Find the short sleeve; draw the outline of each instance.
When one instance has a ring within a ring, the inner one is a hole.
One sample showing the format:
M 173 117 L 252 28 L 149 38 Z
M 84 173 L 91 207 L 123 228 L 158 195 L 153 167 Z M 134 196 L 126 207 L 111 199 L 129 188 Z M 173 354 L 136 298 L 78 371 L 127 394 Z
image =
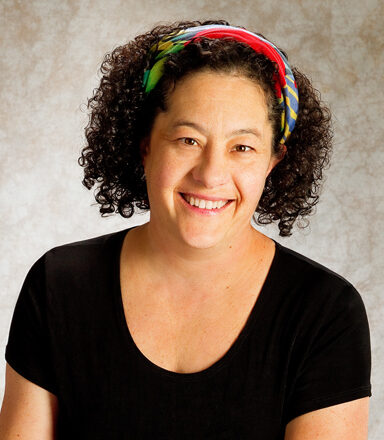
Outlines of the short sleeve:
M 56 389 L 50 351 L 50 346 L 49 329 L 47 323 L 47 297 L 45 277 L 45 255 L 42 255 L 32 266 L 26 276 L 24 281 L 15 306 L 10 326 L 9 334 L 5 352 L 5 358 L 9 365 L 21 375 L 27 379 L 54 394 L 56 394 Z
M 308 343 L 306 354 L 297 373 L 291 393 L 286 404 L 286 423 L 300 415 L 323 408 L 343 403 L 372 395 L 370 379 L 371 371 L 371 353 L 369 325 L 365 307 L 360 294 L 352 285 L 348 283 L 326 306 L 318 308 L 317 315 L 321 317 L 320 324 L 313 333 Z

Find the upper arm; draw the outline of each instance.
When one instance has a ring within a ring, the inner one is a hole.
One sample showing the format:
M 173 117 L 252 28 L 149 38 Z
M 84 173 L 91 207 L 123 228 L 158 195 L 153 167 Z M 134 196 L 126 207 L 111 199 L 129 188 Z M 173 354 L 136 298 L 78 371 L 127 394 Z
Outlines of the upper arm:
M 290 387 L 287 393 L 284 409 L 285 414 L 284 421 L 286 425 L 300 416 L 304 416 L 302 420 L 306 420 L 319 417 L 324 413 L 316 412 L 323 409 L 327 419 L 341 408 L 344 416 L 344 403 L 357 401 L 353 404 L 349 403 L 346 407 L 358 405 L 357 400 L 372 396 L 370 379 L 371 367 L 371 356 L 369 327 L 367 315 L 361 296 L 353 286 L 347 284 L 341 289 L 336 285 L 331 295 L 323 295 L 325 301 L 316 301 L 316 307 L 311 308 L 302 330 L 298 334 L 290 361 Z
M 58 401 L 55 395 L 26 379 L 15 371 L 7 362 L 6 364 L 6 380 L 4 397 L 0 414 L 0 438 L 4 440 L 8 440 L 16 438 L 32 440 L 51 440 L 55 438 L 55 429 L 58 411 Z
M 284 440 L 309 440 L 318 439 L 337 440 L 341 439 L 356 440 L 368 440 L 369 397 L 365 397 L 359 399 L 309 412 L 299 416 L 290 421 L 287 425 Z

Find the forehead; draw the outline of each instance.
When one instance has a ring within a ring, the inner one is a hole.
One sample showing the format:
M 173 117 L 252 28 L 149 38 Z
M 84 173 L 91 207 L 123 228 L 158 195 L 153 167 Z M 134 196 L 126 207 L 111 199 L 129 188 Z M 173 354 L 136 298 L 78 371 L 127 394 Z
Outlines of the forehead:
M 239 101 L 243 100 L 245 96 L 249 98 L 244 101 L 250 105 L 253 98 L 258 102 L 262 101 L 266 102 L 266 96 L 260 85 L 255 81 L 243 75 L 233 73 L 215 72 L 210 70 L 206 70 L 188 74 L 177 82 L 173 90 L 170 91 L 169 96 L 170 100 L 176 102 L 187 98 L 190 99 L 194 97 L 200 99 L 205 98 L 205 100 L 223 101 L 234 100 Z
M 267 100 L 264 91 L 256 82 L 242 75 L 208 71 L 204 71 L 188 75 L 177 82 L 173 90 L 170 90 L 167 101 L 167 109 L 160 118 L 164 124 L 178 126 L 177 121 L 184 120 L 193 120 L 208 124 L 229 124 L 238 125 L 241 120 L 246 127 L 256 122 L 263 124 L 268 122 Z

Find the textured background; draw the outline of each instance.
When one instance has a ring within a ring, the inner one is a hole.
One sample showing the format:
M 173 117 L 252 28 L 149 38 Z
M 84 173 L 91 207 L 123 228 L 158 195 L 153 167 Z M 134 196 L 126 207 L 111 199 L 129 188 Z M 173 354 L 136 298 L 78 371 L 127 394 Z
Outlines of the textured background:
M 99 81 L 97 71 L 105 53 L 161 22 L 185 19 L 227 19 L 233 25 L 241 25 L 265 35 L 287 51 L 291 63 L 307 73 L 333 111 L 336 137 L 331 169 L 326 171 L 326 179 L 315 216 L 310 217 L 310 227 L 303 231 L 296 228 L 291 238 L 279 238 L 277 226 L 257 228 L 289 247 L 329 267 L 351 281 L 362 295 L 367 311 L 371 330 L 373 395 L 371 399 L 369 439 L 384 439 L 384 419 L 380 417 L 384 409 L 384 354 L 382 342 L 384 335 L 382 286 L 383 282 L 383 200 L 381 192 L 383 185 L 383 131 L 384 3 L 379 0 L 328 0 L 318 1 L 292 0 L 285 2 L 274 0 L 211 1 L 205 0 L 175 2 L 99 0 L 92 1 L 48 0 L 32 1 L 0 0 L 1 83 L 0 189 L 3 211 L 0 220 L 1 289 L 0 294 L 0 396 L 4 390 L 5 359 L 4 354 L 12 314 L 21 285 L 32 263 L 51 247 L 118 230 L 148 221 L 150 214 L 138 215 L 128 220 L 115 216 L 102 219 L 93 203 L 93 190 L 88 191 L 81 185 L 82 169 L 76 162 L 83 144 L 83 128 L 88 120 L 83 106 Z

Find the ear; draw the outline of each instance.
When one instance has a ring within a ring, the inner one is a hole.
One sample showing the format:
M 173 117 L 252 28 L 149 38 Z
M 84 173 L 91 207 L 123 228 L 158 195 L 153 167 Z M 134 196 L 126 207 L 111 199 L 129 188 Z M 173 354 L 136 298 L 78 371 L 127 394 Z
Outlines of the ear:
M 148 136 L 147 136 L 140 140 L 140 155 L 142 162 L 143 166 L 145 162 L 145 157 L 146 157 L 149 151 L 149 140 Z
M 267 171 L 267 176 L 268 176 L 275 166 L 285 157 L 287 150 L 287 148 L 285 144 L 282 144 L 280 147 L 280 152 L 275 155 L 271 156 L 269 167 Z

